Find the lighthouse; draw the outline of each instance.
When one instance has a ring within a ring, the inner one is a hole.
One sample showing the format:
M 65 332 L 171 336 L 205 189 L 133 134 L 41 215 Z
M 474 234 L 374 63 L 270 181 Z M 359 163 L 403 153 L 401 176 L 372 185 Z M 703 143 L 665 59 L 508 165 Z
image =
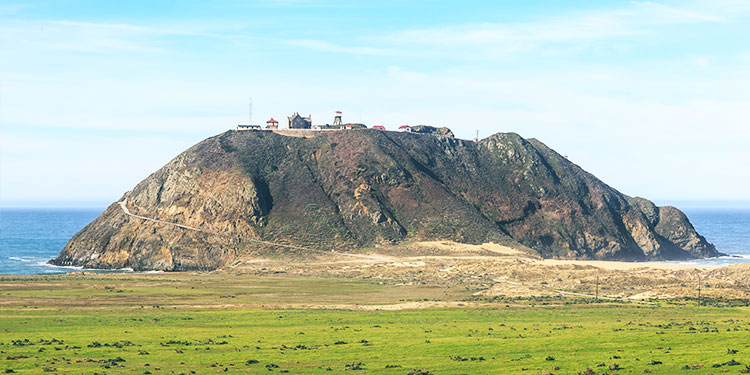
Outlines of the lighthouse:
M 335 125 L 341 126 L 342 124 L 342 112 L 340 111 L 336 111 L 333 123 L 333 126 L 337 126 Z

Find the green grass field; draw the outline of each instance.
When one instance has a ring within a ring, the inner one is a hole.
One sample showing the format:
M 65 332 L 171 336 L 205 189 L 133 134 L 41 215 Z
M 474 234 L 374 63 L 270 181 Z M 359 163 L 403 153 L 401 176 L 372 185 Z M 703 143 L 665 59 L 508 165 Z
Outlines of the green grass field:
M 505 300 L 462 307 L 392 310 L 361 310 L 326 308 L 346 304 L 386 304 L 418 299 L 443 300 L 471 299 L 467 291 L 426 287 L 396 286 L 348 280 L 274 276 L 260 277 L 222 275 L 166 274 L 158 275 L 112 275 L 0 278 L 0 373 L 135 374 L 293 373 L 482 374 L 573 374 L 584 373 L 637 374 L 695 374 L 750 373 L 750 307 L 712 307 L 670 303 L 640 304 L 587 303 L 569 299 Z M 303 305 L 313 301 L 319 304 L 316 308 L 291 308 L 296 303 Z M 273 309 L 263 304 L 286 307 Z

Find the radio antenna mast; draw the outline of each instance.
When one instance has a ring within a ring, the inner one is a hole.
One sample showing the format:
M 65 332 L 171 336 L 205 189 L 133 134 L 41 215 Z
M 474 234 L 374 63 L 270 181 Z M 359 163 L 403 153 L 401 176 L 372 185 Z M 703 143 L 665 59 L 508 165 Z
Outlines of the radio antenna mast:
M 252 123 L 252 97 L 249 97 L 249 106 L 248 121 L 248 125 L 251 125 Z

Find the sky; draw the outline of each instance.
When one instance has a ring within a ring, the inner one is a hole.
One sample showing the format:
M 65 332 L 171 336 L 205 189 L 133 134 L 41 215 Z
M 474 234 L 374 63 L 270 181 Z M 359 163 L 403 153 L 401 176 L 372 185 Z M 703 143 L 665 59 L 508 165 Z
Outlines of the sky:
M 295 112 L 312 115 L 313 123 L 331 123 L 336 110 L 343 111 L 343 121 L 382 124 L 391 130 L 402 124 L 448 126 L 461 138 L 485 137 L 498 132 L 515 132 L 526 138 L 537 138 L 624 194 L 662 201 L 699 200 L 750 200 L 750 1 L 724 0 L 671 1 L 319 1 L 291 0 L 229 1 L 0 1 L 0 206 L 106 206 L 191 145 L 247 121 L 248 98 L 253 97 L 253 123 L 264 123 L 270 116 L 280 120 Z

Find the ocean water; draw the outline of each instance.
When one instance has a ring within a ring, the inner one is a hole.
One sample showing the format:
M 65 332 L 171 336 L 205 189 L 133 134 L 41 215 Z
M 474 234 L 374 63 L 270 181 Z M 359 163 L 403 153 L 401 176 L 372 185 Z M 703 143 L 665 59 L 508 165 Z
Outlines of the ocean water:
M 70 272 L 81 269 L 74 267 L 57 267 L 46 264 L 50 259 L 54 258 L 72 236 L 99 215 L 103 210 L 89 209 L 57 209 L 53 210 L 33 209 L 1 209 L 0 214 L 0 274 L 49 274 Z M 683 209 L 697 230 L 716 246 L 718 250 L 732 256 L 709 259 L 677 262 L 676 263 L 722 265 L 736 263 L 750 263 L 750 209 L 732 209 L 728 208 L 714 209 Z
M 697 231 L 716 246 L 717 250 L 730 256 L 707 259 L 673 262 L 672 263 L 691 264 L 724 265 L 739 263 L 750 263 L 750 208 L 735 209 L 731 208 L 686 208 L 681 210 L 686 214 Z
M 104 210 L 84 209 L 56 209 L 52 210 L 36 209 L 1 209 L 0 214 L 0 274 L 41 274 L 64 273 L 79 269 L 74 267 L 57 267 L 45 263 L 55 257 L 73 235 L 98 216 Z

